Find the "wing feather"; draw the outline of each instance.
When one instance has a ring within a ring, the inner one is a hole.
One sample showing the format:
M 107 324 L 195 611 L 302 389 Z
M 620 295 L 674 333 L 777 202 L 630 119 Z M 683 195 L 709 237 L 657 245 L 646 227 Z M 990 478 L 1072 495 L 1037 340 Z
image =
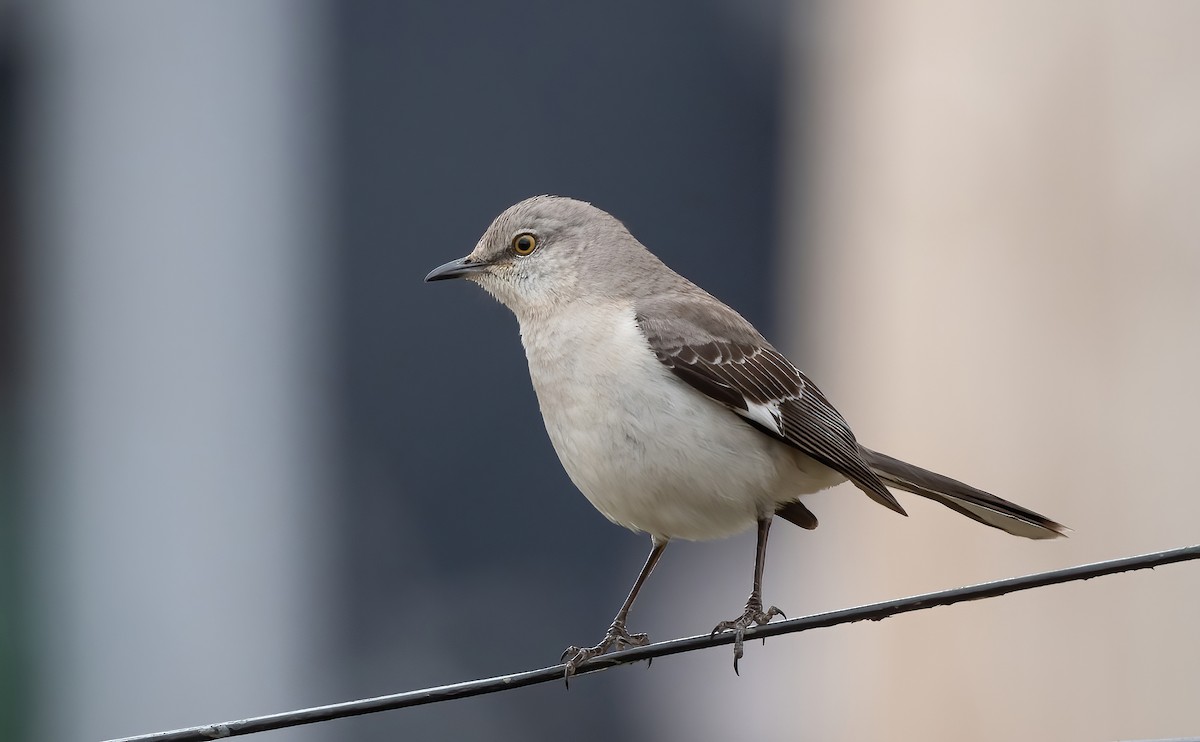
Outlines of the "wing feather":
M 905 512 L 865 460 L 849 425 L 816 386 L 738 314 L 706 294 L 646 301 L 636 308 L 636 321 L 655 356 L 679 379 L 737 414 L 757 429 L 793 447 L 847 477 L 875 501 L 901 514 Z

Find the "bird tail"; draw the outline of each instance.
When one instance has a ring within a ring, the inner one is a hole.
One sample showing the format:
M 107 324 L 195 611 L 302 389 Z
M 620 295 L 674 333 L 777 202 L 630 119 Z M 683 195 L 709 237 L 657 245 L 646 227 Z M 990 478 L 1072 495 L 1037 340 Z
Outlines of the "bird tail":
M 879 478 L 886 484 L 933 500 L 973 520 L 1018 536 L 1034 539 L 1048 539 L 1066 535 L 1070 529 L 1035 512 L 953 479 L 860 446 L 862 457 Z

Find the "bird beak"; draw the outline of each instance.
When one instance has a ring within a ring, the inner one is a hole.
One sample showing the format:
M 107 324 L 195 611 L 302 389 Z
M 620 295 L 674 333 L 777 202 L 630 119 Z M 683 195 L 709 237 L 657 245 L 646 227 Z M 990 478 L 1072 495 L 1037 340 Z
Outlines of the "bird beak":
M 460 259 L 448 262 L 432 270 L 425 278 L 425 282 L 437 281 L 463 277 L 479 273 L 486 272 L 490 264 L 485 262 L 475 262 L 469 256 Z

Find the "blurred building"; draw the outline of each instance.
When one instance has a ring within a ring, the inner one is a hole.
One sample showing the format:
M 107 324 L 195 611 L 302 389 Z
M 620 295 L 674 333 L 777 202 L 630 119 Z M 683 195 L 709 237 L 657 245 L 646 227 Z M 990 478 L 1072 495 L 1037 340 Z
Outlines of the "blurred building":
M 832 3 L 466 3 L 8 0 L 0 12 L 0 740 L 108 739 L 552 665 L 562 647 L 599 638 L 645 555 L 645 539 L 610 526 L 569 484 L 544 436 L 511 316 L 472 286 L 422 286 L 428 268 L 468 252 L 496 212 L 522 197 L 547 191 L 582 197 L 614 213 L 668 263 L 738 308 L 818 380 L 867 444 L 996 491 L 1074 527 L 1070 541 L 1019 541 L 908 497 L 903 520 L 843 487 L 813 498 L 819 530 L 775 529 L 766 597 L 794 615 L 1194 542 L 1198 505 L 1186 488 L 1200 365 L 1200 138 L 1200 12 L 1189 2 Z M 272 739 L 927 739 L 1146 739 L 1198 734 L 1195 568 L 1183 565 L 752 644 L 736 678 L 726 650 L 696 653 L 556 685 L 276 732 Z M 661 639 L 704 632 L 743 605 L 754 558 L 750 534 L 714 544 L 673 544 L 641 597 L 630 627 Z

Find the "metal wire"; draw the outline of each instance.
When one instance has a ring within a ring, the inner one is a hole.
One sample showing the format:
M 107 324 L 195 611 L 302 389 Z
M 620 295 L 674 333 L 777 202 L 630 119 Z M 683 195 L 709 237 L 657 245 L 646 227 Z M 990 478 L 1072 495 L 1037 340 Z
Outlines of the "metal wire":
M 759 639 L 866 620 L 877 621 L 898 614 L 962 602 L 996 597 L 1009 593 L 1196 559 L 1200 558 L 1200 545 L 1186 547 L 1039 573 L 787 620 L 747 630 L 745 639 Z M 564 664 L 541 669 L 299 710 L 113 740 L 107 742 L 200 742 L 409 707 L 493 693 L 546 682 L 563 681 Z M 597 657 L 581 667 L 575 675 L 584 675 L 635 662 L 734 643 L 734 634 L 725 633 L 712 636 L 704 635 L 668 641 Z

